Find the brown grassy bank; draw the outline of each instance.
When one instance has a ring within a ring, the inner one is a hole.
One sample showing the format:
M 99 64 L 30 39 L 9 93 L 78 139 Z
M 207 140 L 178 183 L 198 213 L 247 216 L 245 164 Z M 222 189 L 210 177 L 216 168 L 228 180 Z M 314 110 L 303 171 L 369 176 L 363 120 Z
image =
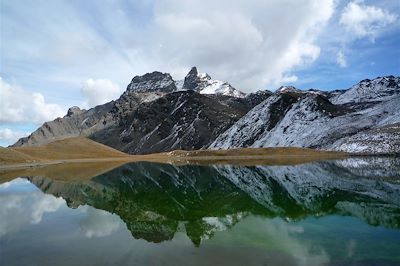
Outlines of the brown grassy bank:
M 84 172 L 92 166 L 93 169 L 99 169 L 98 166 L 103 165 L 108 169 L 107 165 L 112 166 L 117 166 L 127 162 L 142 161 L 147 161 L 164 163 L 185 164 L 227 164 L 250 165 L 271 165 L 298 164 L 310 162 L 318 160 L 337 159 L 343 158 L 348 155 L 344 153 L 331 152 L 300 148 L 289 147 L 281 148 L 245 148 L 225 150 L 217 150 L 175 151 L 162 153 L 143 155 L 130 155 L 114 149 L 86 138 L 79 138 L 69 138 L 38 146 L 10 148 L 1 148 L 0 151 L 0 175 L 4 175 L 6 171 L 10 172 L 13 169 L 23 169 L 56 164 L 65 164 L 72 165 L 69 171 L 74 171 L 79 168 Z M 84 162 L 88 165 L 83 166 Z M 54 168 L 62 168 L 58 166 Z

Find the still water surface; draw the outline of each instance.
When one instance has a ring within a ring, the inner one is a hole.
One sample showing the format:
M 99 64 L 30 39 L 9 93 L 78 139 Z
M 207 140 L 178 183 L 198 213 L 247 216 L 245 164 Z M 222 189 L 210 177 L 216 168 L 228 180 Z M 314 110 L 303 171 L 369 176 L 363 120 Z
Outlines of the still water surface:
M 185 165 L 181 166 L 153 163 L 137 163 L 127 164 L 98 175 L 75 178 L 76 168 L 68 175 L 68 167 L 61 172 L 53 171 L 44 175 L 35 174 L 11 178 L 0 185 L 0 265 L 400 265 L 400 160 L 395 158 L 354 158 L 345 160 L 320 162 L 289 166 L 234 166 L 230 165 L 204 166 Z

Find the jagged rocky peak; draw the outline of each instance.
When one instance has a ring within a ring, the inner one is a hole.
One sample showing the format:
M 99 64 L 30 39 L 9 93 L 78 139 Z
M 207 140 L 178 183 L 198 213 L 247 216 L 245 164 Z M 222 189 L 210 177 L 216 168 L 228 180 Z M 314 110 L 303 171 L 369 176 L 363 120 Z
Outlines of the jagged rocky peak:
M 163 73 L 156 71 L 140 76 L 135 76 L 127 87 L 127 91 L 132 92 L 140 93 L 145 92 L 157 92 L 155 91 L 164 92 L 172 92 L 176 90 L 175 82 L 169 73 Z
M 196 67 L 192 67 L 188 74 L 185 77 L 182 89 L 187 90 L 193 90 L 199 92 L 203 89 L 205 84 L 204 82 L 204 78 L 201 78 Z
M 400 96 L 400 77 L 396 77 L 391 75 L 392 76 L 378 77 L 372 80 L 368 79 L 365 79 L 361 81 L 342 93 L 340 93 L 331 99 L 332 103 L 337 104 L 357 103 L 368 102 L 379 102 L 390 99 L 396 97 Z
M 246 94 L 236 89 L 231 85 L 227 82 L 222 81 L 213 79 L 206 73 L 199 73 L 196 67 L 192 67 L 191 69 L 185 78 L 182 86 L 182 90 L 192 90 L 198 92 L 202 94 L 217 94 L 235 97 L 242 98 L 246 96 Z
M 86 110 L 82 110 L 77 106 L 72 106 L 74 107 L 70 107 L 67 112 L 67 115 L 65 116 L 70 117 L 76 115 L 78 115 L 82 113 L 82 112 Z

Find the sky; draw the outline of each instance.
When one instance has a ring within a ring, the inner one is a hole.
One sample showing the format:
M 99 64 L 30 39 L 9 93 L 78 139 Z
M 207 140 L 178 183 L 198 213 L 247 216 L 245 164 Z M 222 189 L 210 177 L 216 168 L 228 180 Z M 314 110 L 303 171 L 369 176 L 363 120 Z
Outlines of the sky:
M 0 146 L 6 146 L 27 135 L 45 122 L 65 115 L 69 107 L 76 106 L 87 108 L 118 98 L 133 77 L 157 70 L 171 74 L 175 80 L 183 79 L 192 66 L 197 66 L 200 72 L 207 72 L 211 77 L 229 82 L 236 88 L 245 92 L 267 89 L 274 91 L 281 85 L 293 85 L 301 89 L 313 88 L 327 90 L 348 88 L 362 79 L 388 75 L 400 75 L 400 1 L 396 0 L 236 0 L 120 0 L 87 1 L 73 0 L 34 1 L 22 0 L 0 0 Z

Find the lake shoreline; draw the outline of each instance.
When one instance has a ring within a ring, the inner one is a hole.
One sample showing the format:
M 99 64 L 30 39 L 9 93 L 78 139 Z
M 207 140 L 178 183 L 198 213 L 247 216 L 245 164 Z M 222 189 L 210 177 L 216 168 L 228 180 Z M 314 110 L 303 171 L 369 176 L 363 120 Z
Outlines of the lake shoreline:
M 388 157 L 399 156 L 399 154 L 377 154 L 351 153 L 295 147 L 242 148 L 236 148 L 221 150 L 202 149 L 189 151 L 185 150 L 177 150 L 166 152 L 133 155 L 122 152 L 113 148 L 83 137 L 72 137 L 70 138 L 60 139 L 49 143 L 37 146 L 12 147 L 0 149 L 0 170 L 5 171 L 15 169 L 25 169 L 41 167 L 49 165 L 76 163 L 87 163 L 116 162 L 121 163 L 138 162 L 143 161 L 176 164 L 180 165 L 187 164 L 196 164 L 200 165 L 215 164 L 233 164 L 249 166 L 256 165 L 288 165 L 305 163 L 324 160 L 342 159 L 350 157 Z
M 88 163 L 111 162 L 131 163 L 132 162 L 153 162 L 175 164 L 226 164 L 253 165 L 261 163 L 266 165 L 275 164 L 279 165 L 284 164 L 296 164 L 322 160 L 341 159 L 350 157 L 354 157 L 357 155 L 331 153 L 333 154 L 314 155 L 298 154 L 293 155 L 289 154 L 265 155 L 237 155 L 215 156 L 191 156 L 162 154 L 146 155 L 134 155 L 127 157 L 123 157 L 117 158 L 113 157 L 107 158 L 87 158 L 65 159 L 50 160 L 18 163 L 7 163 L 0 165 L 0 170 L 8 170 L 30 168 L 41 167 L 50 165 L 76 163 Z

